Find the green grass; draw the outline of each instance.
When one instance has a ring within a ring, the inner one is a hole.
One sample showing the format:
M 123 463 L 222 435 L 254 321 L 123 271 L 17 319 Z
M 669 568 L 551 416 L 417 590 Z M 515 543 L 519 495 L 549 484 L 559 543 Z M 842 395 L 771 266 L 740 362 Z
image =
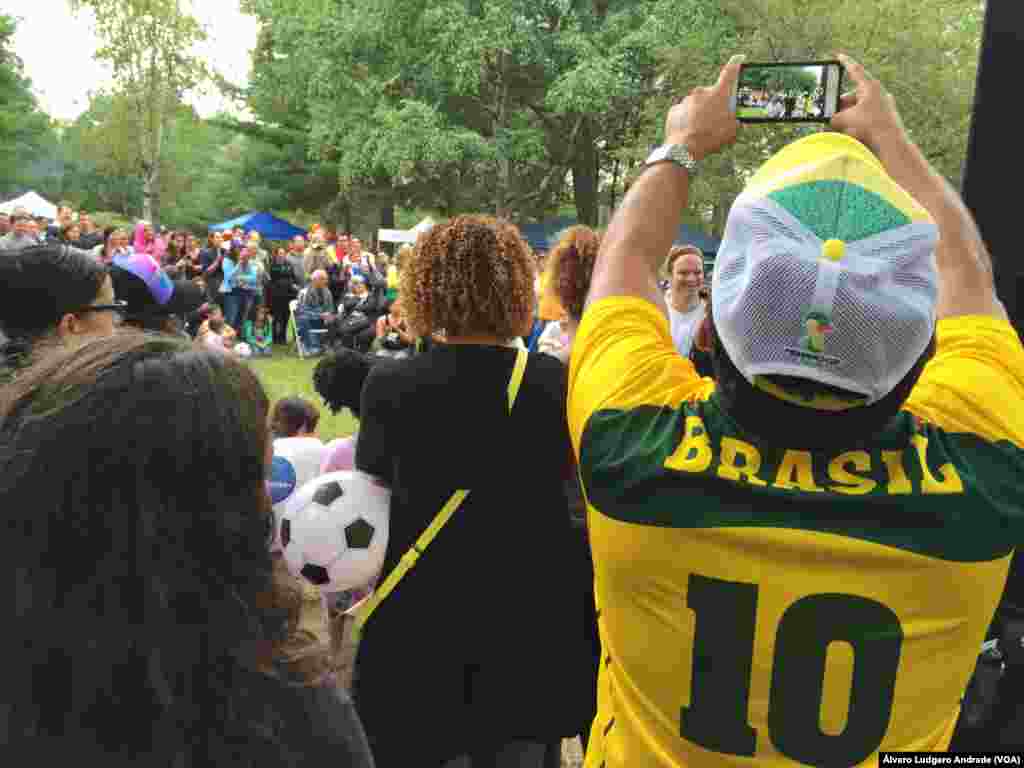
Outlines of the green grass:
M 313 371 L 320 358 L 298 359 L 294 346 L 275 345 L 272 358 L 252 359 L 250 363 L 262 382 L 272 403 L 287 397 L 300 397 L 310 401 L 320 409 L 321 415 L 316 436 L 326 442 L 336 438 L 351 435 L 356 431 L 358 424 L 346 408 L 338 415 L 332 414 L 314 388 L 312 380 Z
M 737 117 L 763 118 L 768 116 L 767 109 L 762 107 L 739 107 Z

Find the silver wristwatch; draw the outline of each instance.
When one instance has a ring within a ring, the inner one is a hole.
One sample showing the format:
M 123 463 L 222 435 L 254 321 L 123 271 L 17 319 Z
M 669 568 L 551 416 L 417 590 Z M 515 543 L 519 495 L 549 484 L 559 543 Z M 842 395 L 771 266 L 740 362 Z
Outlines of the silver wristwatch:
M 675 163 L 686 169 L 691 176 L 696 175 L 697 162 L 692 156 L 684 144 L 665 144 L 655 149 L 648 157 L 645 162 L 645 167 L 661 162 L 670 161 Z

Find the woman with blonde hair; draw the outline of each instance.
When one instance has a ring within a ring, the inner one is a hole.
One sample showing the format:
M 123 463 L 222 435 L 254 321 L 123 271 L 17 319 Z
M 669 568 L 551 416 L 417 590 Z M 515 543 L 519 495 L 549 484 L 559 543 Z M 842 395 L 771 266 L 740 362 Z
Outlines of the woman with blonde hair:
M 416 744 L 421 765 L 541 767 L 547 745 L 581 732 L 593 699 L 580 570 L 566 566 L 567 556 L 576 549 L 563 480 L 571 451 L 565 415 L 565 367 L 545 355 L 529 355 L 515 343 L 530 328 L 534 307 L 535 263 L 514 225 L 486 216 L 460 216 L 425 233 L 403 264 L 399 287 L 406 322 L 413 336 L 428 337 L 443 329 L 446 341 L 409 360 L 374 366 L 363 389 L 355 467 L 392 488 L 390 541 L 383 574 L 387 575 L 459 490 L 469 492 L 412 569 L 366 622 L 356 665 L 356 702 L 378 761 L 385 766 L 402 765 L 409 744 Z

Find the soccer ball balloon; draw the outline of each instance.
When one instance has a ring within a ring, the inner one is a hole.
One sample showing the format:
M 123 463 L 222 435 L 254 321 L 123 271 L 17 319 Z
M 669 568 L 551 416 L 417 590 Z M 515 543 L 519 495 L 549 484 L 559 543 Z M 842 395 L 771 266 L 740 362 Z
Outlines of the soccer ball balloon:
M 344 471 L 325 474 L 304 485 L 286 504 L 280 523 L 279 537 L 283 546 L 284 558 L 292 574 L 328 592 L 338 592 L 366 586 L 376 579 L 383 565 L 388 543 L 390 491 L 361 472 Z
M 286 504 L 300 489 L 319 474 L 321 462 L 325 451 L 325 445 L 317 438 L 296 437 L 274 439 L 273 449 L 274 453 L 268 480 L 268 489 L 271 499 L 275 522 L 275 536 L 271 548 L 271 552 L 280 552 L 282 548 L 278 535 L 280 519 Z

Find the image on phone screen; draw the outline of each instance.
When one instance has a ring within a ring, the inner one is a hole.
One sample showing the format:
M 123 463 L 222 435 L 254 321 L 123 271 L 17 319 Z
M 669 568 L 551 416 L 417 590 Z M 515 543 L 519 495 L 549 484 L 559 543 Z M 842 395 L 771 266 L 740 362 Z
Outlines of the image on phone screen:
M 741 122 L 758 123 L 826 123 L 838 110 L 843 67 L 839 61 L 818 61 L 814 62 L 753 63 L 743 65 L 737 90 L 737 117 Z

